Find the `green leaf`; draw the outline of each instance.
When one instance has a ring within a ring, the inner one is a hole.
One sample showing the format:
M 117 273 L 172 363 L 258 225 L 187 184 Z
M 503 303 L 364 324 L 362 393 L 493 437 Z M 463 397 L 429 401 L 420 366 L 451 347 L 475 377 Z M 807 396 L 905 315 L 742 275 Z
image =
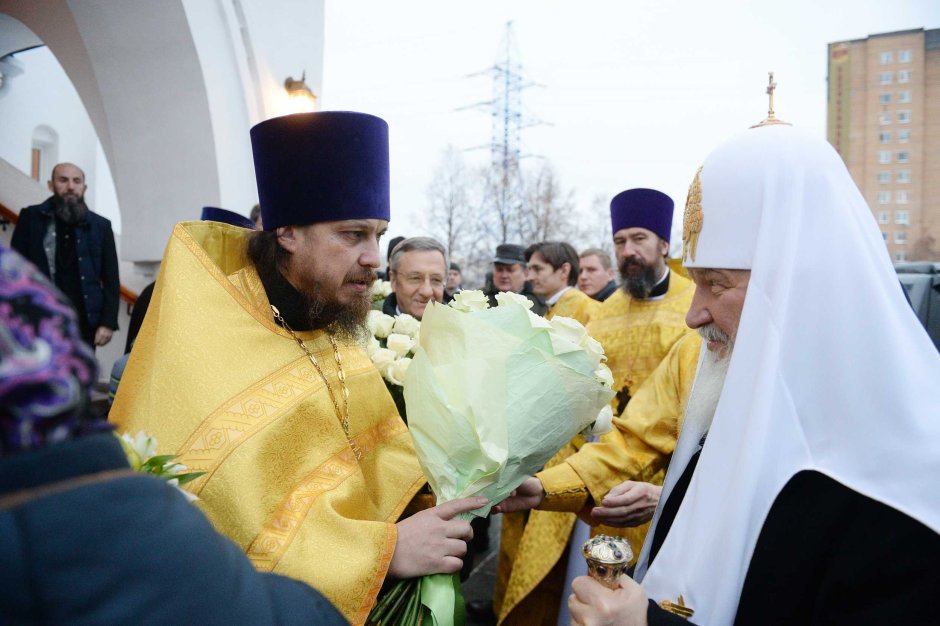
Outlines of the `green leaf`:
M 192 472 L 175 476 L 170 478 L 177 478 L 180 486 L 184 485 L 208 473 L 204 471 L 198 472 Z

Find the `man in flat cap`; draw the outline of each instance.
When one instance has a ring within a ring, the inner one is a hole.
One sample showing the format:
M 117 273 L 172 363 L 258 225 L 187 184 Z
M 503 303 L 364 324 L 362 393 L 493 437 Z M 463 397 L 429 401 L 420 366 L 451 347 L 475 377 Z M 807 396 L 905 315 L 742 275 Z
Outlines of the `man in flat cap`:
M 504 513 L 532 509 L 525 524 L 512 524 L 513 516 L 506 516 L 494 604 L 502 624 L 555 624 L 566 604 L 558 601 L 566 580 L 579 572 L 566 568 L 585 563 L 577 553 L 572 559 L 569 550 L 576 552 L 592 531 L 576 518 L 579 513 L 593 525 L 604 521 L 591 515 L 592 506 L 620 504 L 647 511 L 656 504 L 666 465 L 675 445 L 684 399 L 691 386 L 701 340 L 685 324 L 684 319 L 695 289 L 690 280 L 671 271 L 666 263 L 674 205 L 669 196 L 652 189 L 630 189 L 615 196 L 610 204 L 613 238 L 623 286 L 591 313 L 588 332 L 604 346 L 618 395 L 614 402 L 614 429 L 594 444 L 577 437 L 548 463 L 544 470 L 522 484 L 514 497 L 498 507 Z M 645 523 L 615 532 L 626 537 L 637 554 L 649 525 Z M 611 490 L 627 479 L 641 481 L 611 494 Z M 614 531 L 597 525 L 593 534 Z
M 425 482 L 408 433 L 383 382 L 360 344 L 370 306 L 370 287 L 380 262 L 379 241 L 390 219 L 388 129 L 384 120 L 360 113 L 324 112 L 273 118 L 253 127 L 251 134 L 264 231 L 252 231 L 212 222 L 178 223 L 169 241 L 149 310 L 110 415 L 121 430 L 154 434 L 160 453 L 173 454 L 191 470 L 207 473 L 187 486 L 215 526 L 241 546 L 258 569 L 285 574 L 315 586 L 353 623 L 362 625 L 387 577 L 404 578 L 460 570 L 471 525 L 452 517 L 485 504 L 479 497 L 451 502 L 399 519 Z
M 495 295 L 500 292 L 513 292 L 524 296 L 534 303 L 530 310 L 537 315 L 544 315 L 548 308 L 543 298 L 534 292 L 530 283 L 526 281 L 527 269 L 525 250 L 521 245 L 504 243 L 497 246 L 493 262 L 492 285 L 484 290 L 490 301 L 490 306 L 497 306 Z
M 936 592 L 940 587 L 940 503 L 935 479 L 940 473 L 940 402 L 936 393 L 940 356 L 905 300 L 875 220 L 836 151 L 822 139 L 780 123 L 749 129 L 721 145 L 706 158 L 690 189 L 685 215 L 684 262 L 698 288 L 686 321 L 708 341 L 656 514 L 632 580 L 622 576 L 618 590 L 606 590 L 587 577 L 575 579 L 570 604 L 574 623 L 586 625 L 701 624 L 925 624 L 937 622 Z

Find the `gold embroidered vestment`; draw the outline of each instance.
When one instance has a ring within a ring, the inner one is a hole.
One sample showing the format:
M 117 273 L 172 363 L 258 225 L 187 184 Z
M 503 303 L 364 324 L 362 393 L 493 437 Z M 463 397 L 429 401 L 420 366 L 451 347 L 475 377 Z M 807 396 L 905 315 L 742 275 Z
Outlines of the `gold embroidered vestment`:
M 196 503 L 219 531 L 237 543 L 260 570 L 288 575 L 318 588 L 354 625 L 363 623 L 384 580 L 396 544 L 396 521 L 424 481 L 409 435 L 380 376 L 360 346 L 339 345 L 349 390 L 349 437 L 363 452 L 358 461 L 340 424 L 322 378 L 290 335 L 274 323 L 263 285 L 243 253 L 250 231 L 208 222 L 178 223 L 169 242 L 148 312 L 123 377 L 110 417 L 122 432 L 146 431 L 158 440 L 158 454 L 178 454 L 180 463 L 207 474 L 186 486 L 201 499 Z M 297 333 L 318 359 L 330 384 L 340 389 L 330 340 L 323 330 Z

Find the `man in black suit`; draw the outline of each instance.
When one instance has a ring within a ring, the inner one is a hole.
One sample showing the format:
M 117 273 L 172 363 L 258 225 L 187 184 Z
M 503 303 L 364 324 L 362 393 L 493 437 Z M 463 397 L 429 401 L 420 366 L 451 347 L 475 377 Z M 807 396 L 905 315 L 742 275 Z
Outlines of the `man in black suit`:
M 48 186 L 53 195 L 41 204 L 22 209 L 11 239 L 11 247 L 36 265 L 71 301 L 76 311 L 83 340 L 91 347 L 104 346 L 110 341 L 117 325 L 120 285 L 116 247 L 110 221 L 90 210 L 83 199 L 87 188 L 84 172 L 72 163 L 60 163 L 54 167 Z

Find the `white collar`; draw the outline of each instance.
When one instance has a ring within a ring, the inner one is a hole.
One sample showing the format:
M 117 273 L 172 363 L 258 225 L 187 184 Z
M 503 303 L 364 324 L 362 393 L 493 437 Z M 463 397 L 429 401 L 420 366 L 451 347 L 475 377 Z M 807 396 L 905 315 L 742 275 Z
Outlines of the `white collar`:
M 573 287 L 570 286 L 565 286 L 550 297 L 546 301 L 547 306 L 552 307 L 565 293 Z

